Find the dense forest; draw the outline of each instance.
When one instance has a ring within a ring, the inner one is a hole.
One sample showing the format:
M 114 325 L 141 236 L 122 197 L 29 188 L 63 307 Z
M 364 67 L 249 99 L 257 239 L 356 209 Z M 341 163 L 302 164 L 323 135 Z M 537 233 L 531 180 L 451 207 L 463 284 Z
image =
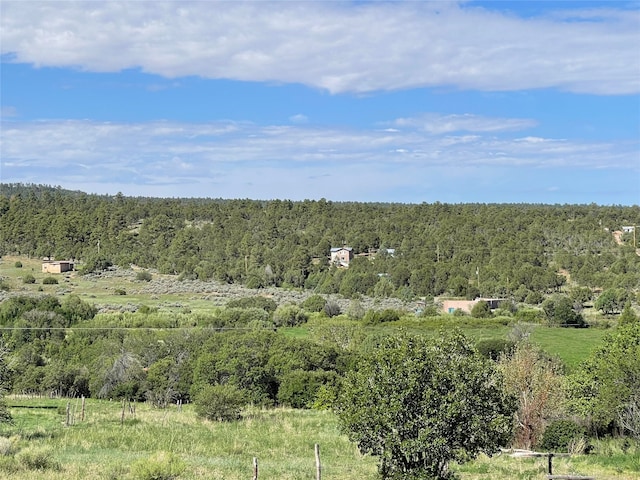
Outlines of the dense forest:
M 534 292 L 541 294 L 553 293 L 570 279 L 576 285 L 593 289 L 619 288 L 632 291 L 640 286 L 640 257 L 635 253 L 633 233 L 624 233 L 617 242 L 612 232 L 640 223 L 640 206 L 493 204 L 410 204 L 338 203 L 325 200 L 296 202 L 283 200 L 166 199 L 93 195 L 44 186 L 5 184 L 0 185 L 0 253 L 78 260 L 86 270 L 112 265 L 135 265 L 186 278 L 237 283 L 253 288 L 269 286 L 298 287 L 324 294 L 336 293 L 352 299 L 360 295 L 393 296 L 405 299 L 443 295 L 474 297 L 510 297 L 521 302 Z M 350 246 L 356 255 L 347 270 L 329 264 L 330 247 Z

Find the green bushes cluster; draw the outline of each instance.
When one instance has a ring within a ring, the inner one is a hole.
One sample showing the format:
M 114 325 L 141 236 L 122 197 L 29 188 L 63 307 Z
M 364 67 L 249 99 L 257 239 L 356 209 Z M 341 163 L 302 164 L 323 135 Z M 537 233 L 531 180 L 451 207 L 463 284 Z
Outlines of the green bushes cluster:
M 544 430 L 540 444 L 538 448 L 544 451 L 553 452 L 567 452 L 571 443 L 579 439 L 583 439 L 586 433 L 586 429 L 574 421 L 567 419 L 562 419 L 551 422 Z
M 206 385 L 201 388 L 195 396 L 194 401 L 196 414 L 201 417 L 211 421 L 233 421 L 239 419 L 241 415 L 242 408 L 246 405 L 247 401 L 245 394 L 241 389 L 229 384 L 217 384 L 215 385 Z

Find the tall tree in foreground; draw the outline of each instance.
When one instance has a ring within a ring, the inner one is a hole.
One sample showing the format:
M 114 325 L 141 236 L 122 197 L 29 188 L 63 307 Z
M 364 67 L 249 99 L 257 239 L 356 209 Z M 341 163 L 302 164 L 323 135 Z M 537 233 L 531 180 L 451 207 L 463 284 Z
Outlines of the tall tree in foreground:
M 510 440 L 515 401 L 504 392 L 501 378 L 491 363 L 480 356 L 468 339 L 458 332 L 431 339 L 403 335 L 385 338 L 376 349 L 360 359 L 359 363 L 345 378 L 335 406 L 342 427 L 352 441 L 356 442 L 360 451 L 380 457 L 379 471 L 382 479 L 450 479 L 449 463 L 453 461 L 461 463 L 474 458 L 481 452 L 491 455 Z

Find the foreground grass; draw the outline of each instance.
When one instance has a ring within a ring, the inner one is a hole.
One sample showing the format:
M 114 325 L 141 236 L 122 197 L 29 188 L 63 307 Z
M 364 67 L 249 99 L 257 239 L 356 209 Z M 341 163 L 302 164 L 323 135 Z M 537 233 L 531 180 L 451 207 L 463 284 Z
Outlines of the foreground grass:
M 0 428 L 0 435 L 10 439 L 9 455 L 0 456 L 0 477 L 19 480 L 33 478 L 34 470 L 20 461 L 20 451 L 47 451 L 52 462 L 40 478 L 63 479 L 93 479 L 138 478 L 133 467 L 138 461 L 152 462 L 159 451 L 179 459 L 185 465 L 179 479 L 214 478 L 233 480 L 250 478 L 253 472 L 252 462 L 254 457 L 258 459 L 261 478 L 286 479 L 314 478 L 315 470 L 314 444 L 320 444 L 324 479 L 358 479 L 375 478 L 375 459 L 364 457 L 339 433 L 335 416 L 328 412 L 282 410 L 250 410 L 243 421 L 231 423 L 214 423 L 199 420 L 187 405 L 180 413 L 175 407 L 161 411 L 144 404 L 137 405 L 135 416 L 127 410 L 125 420 L 121 425 L 121 405 L 117 403 L 88 400 L 85 421 L 64 427 L 65 416 L 60 414 L 66 405 L 64 401 L 53 402 L 57 409 L 17 408 L 21 404 L 51 405 L 53 401 L 33 400 L 28 402 L 9 399 L 16 424 Z M 75 405 L 75 418 L 79 420 L 79 409 Z
M 258 458 L 260 478 L 286 480 L 315 478 L 314 444 L 320 444 L 323 479 L 364 480 L 376 478 L 376 458 L 360 455 L 355 447 L 339 432 L 335 416 L 330 412 L 281 409 L 271 410 L 248 410 L 243 421 L 231 423 L 214 423 L 199 420 L 188 406 L 179 411 L 174 407 L 164 410 L 155 409 L 145 404 L 137 404 L 135 415 L 127 409 L 125 419 L 121 425 L 121 404 L 114 402 L 87 400 L 85 421 L 80 421 L 80 403 L 72 400 L 71 409 L 75 424 L 65 427 L 66 400 L 29 399 L 8 398 L 15 424 L 0 426 L 0 478 L 19 480 L 42 478 L 55 480 L 128 479 L 159 478 L 149 475 L 148 469 L 156 466 L 167 471 L 172 461 L 180 479 L 214 478 L 232 480 L 251 478 L 253 457 Z M 595 454 L 554 459 L 554 470 L 558 473 L 575 473 L 594 475 L 599 479 L 633 480 L 640 477 L 640 445 L 603 442 L 595 442 Z M 454 467 L 462 480 L 490 479 L 501 480 L 544 478 L 546 463 L 545 459 L 517 459 L 504 454 L 493 458 L 482 457 L 471 463 Z

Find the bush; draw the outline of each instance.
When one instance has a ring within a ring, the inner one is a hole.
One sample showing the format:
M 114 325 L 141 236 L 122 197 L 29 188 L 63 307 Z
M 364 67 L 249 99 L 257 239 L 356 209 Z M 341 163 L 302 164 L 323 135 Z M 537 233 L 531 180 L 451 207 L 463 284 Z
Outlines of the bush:
M 557 420 L 548 425 L 544 432 L 539 446 L 541 450 L 552 452 L 567 452 L 570 445 L 576 439 L 584 438 L 586 429 L 572 420 L 564 419 L 562 420 Z
M 16 261 L 14 265 L 15 268 L 22 268 L 23 266 L 22 262 L 20 261 Z
M 543 294 L 537 291 L 533 291 L 528 294 L 527 295 L 524 301 L 528 304 L 531 305 L 539 305 L 544 299 Z
M 310 312 L 322 312 L 324 309 L 327 302 L 325 298 L 320 295 L 315 294 L 309 297 L 303 302 L 302 301 L 301 307 Z
M 16 454 L 16 459 L 21 465 L 30 470 L 46 470 L 48 469 L 59 470 L 61 465 L 52 458 L 53 451 L 49 448 L 43 447 L 28 447 Z
M 22 277 L 23 283 L 26 284 L 35 284 L 36 282 L 36 281 L 35 277 L 31 274 L 26 274 L 26 275 Z
M 277 303 L 273 299 L 260 296 L 253 296 L 249 297 L 245 297 L 228 301 L 226 305 L 227 308 L 258 308 L 266 311 L 272 313 L 277 309 Z
M 476 343 L 476 348 L 480 354 L 489 359 L 496 360 L 503 354 L 508 354 L 513 351 L 515 344 L 513 341 L 502 339 L 484 339 L 486 340 L 481 340 Z
M 284 326 L 288 327 L 300 325 L 307 322 L 308 316 L 298 305 L 289 304 L 279 306 L 273 314 L 273 321 L 276 327 Z
M 45 277 L 42 282 L 44 286 L 45 285 L 53 285 L 58 284 L 58 280 L 56 278 L 49 276 L 50 277 Z
M 154 313 L 158 311 L 157 307 L 152 307 L 143 304 L 138 308 L 137 312 L 141 314 L 148 315 Z
M 369 310 L 365 315 L 363 319 L 365 323 L 370 324 L 375 324 L 393 322 L 400 320 L 401 315 L 398 311 L 391 309 L 386 309 L 382 311 Z
M 324 308 L 324 312 L 329 318 L 337 316 L 341 314 L 341 310 L 340 307 L 337 302 L 330 300 L 328 301 L 327 301 Z
M 295 370 L 285 374 L 282 378 L 277 396 L 279 403 L 295 408 L 309 408 L 313 406 L 317 399 L 317 394 L 321 387 L 325 385 L 332 386 L 337 382 L 337 376 L 335 372 L 330 372 L 318 370 L 312 371 Z
M 196 394 L 194 402 L 196 414 L 200 417 L 213 421 L 231 421 L 238 420 L 241 416 L 241 410 L 244 406 L 246 401 L 244 392 L 232 385 L 221 385 L 208 385 L 203 388 Z
M 178 478 L 184 472 L 186 465 L 179 457 L 169 452 L 158 452 L 148 458 L 142 459 L 135 462 L 131 468 L 131 474 L 135 480 L 173 480 Z
M 475 318 L 488 318 L 492 315 L 490 307 L 487 301 L 479 301 L 472 307 L 471 312 L 471 316 Z
M 152 276 L 150 272 L 149 272 L 145 270 L 141 271 L 137 272 L 136 276 L 136 280 L 141 281 L 149 282 L 152 280 Z
M 116 289 L 115 289 L 114 293 L 117 295 L 125 296 L 127 294 L 125 290 L 123 289 L 118 288 Z

